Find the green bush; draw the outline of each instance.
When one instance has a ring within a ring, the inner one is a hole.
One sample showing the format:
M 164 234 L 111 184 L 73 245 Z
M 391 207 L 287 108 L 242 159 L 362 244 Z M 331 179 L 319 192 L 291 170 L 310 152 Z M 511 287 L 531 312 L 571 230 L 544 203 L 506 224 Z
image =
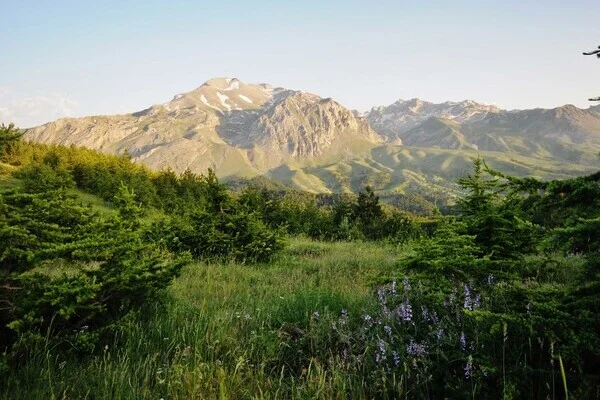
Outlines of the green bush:
M 103 332 L 112 327 L 124 316 L 142 306 L 157 299 L 156 294 L 168 285 L 187 261 L 185 256 L 176 258 L 142 241 L 136 218 L 133 194 L 123 186 L 119 200 L 119 214 L 106 219 L 78 203 L 74 197 L 61 190 L 32 193 L 6 192 L 0 198 L 0 302 L 0 345 L 13 361 L 39 351 L 51 341 L 57 346 L 66 347 L 81 351 L 89 351 Z

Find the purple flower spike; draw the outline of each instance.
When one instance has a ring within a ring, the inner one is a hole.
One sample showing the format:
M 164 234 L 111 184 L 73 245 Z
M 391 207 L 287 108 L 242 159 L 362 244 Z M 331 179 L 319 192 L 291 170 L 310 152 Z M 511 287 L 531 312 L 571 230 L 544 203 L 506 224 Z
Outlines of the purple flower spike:
M 464 371 L 465 379 L 469 379 L 472 375 L 473 369 L 472 357 L 473 356 L 469 355 L 468 362 L 464 367 Z
M 466 344 L 467 346 L 466 340 L 466 336 L 465 338 L 464 332 L 461 332 L 460 341 L 460 346 L 462 351 L 465 351 L 466 349 Z
M 471 289 L 469 285 L 465 283 L 464 288 L 464 297 L 465 295 L 464 304 L 464 308 L 469 310 L 473 310 L 473 303 L 471 297 Z

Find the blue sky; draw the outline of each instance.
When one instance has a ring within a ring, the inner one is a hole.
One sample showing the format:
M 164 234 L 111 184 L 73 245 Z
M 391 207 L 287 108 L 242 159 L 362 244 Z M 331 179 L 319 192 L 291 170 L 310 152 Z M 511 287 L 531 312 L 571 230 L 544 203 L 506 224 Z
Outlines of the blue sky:
M 568 103 L 587 108 L 587 98 L 600 93 L 600 60 L 582 56 L 580 52 L 600 46 L 600 1 L 583 0 L 565 1 L 310 1 L 110 1 L 61 1 L 0 0 L 0 122 L 15 122 L 23 128 L 61 117 L 132 112 L 169 100 L 176 94 L 194 89 L 213 76 L 237 77 L 246 82 L 264 82 L 332 97 L 348 107 L 362 110 L 414 97 L 435 102 L 470 99 L 507 108 L 552 107 Z

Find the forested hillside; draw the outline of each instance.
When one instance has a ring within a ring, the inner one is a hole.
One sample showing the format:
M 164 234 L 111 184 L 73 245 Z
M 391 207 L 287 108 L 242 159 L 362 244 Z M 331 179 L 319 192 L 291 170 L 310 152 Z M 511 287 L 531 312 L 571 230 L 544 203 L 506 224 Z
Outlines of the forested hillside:
M 471 172 L 457 181 L 463 192 L 453 209 L 439 208 L 413 193 L 397 196 L 384 205 L 370 187 L 355 195 L 316 195 L 254 181 L 238 183 L 232 190 L 219 181 L 211 169 L 204 174 L 152 171 L 131 161 L 129 156 L 111 156 L 83 148 L 36 144 L 21 140 L 21 132 L 11 126 L 0 128 L 0 398 L 431 398 L 600 398 L 600 173 L 572 179 L 547 181 L 515 177 L 490 168 L 482 158 L 473 159 Z

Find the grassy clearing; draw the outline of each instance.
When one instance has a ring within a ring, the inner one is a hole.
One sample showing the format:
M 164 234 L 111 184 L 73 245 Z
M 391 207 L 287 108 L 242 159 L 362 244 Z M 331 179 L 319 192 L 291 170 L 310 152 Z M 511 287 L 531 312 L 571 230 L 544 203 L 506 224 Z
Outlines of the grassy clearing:
M 315 311 L 324 319 L 339 315 L 342 308 L 357 314 L 376 306 L 373 294 L 375 285 L 399 273 L 398 259 L 406 249 L 372 243 L 321 243 L 295 238 L 287 249 L 274 263 L 257 265 L 225 264 L 198 264 L 189 266 L 170 288 L 167 303 L 149 310 L 140 318 L 132 317 L 121 332 L 113 337 L 111 344 L 96 355 L 75 359 L 57 355 L 49 345 L 46 352 L 20 369 L 11 371 L 0 396 L 7 399 L 98 398 L 138 399 L 144 398 L 282 398 L 345 397 L 350 385 L 356 385 L 359 380 L 331 371 L 326 372 L 317 362 L 308 360 L 303 371 L 294 378 L 285 370 L 298 364 L 297 355 L 286 344 L 292 336 L 311 329 L 321 329 L 310 323 Z M 320 343 L 307 343 L 317 349 Z M 360 388 L 354 388 L 353 393 L 360 393 Z

